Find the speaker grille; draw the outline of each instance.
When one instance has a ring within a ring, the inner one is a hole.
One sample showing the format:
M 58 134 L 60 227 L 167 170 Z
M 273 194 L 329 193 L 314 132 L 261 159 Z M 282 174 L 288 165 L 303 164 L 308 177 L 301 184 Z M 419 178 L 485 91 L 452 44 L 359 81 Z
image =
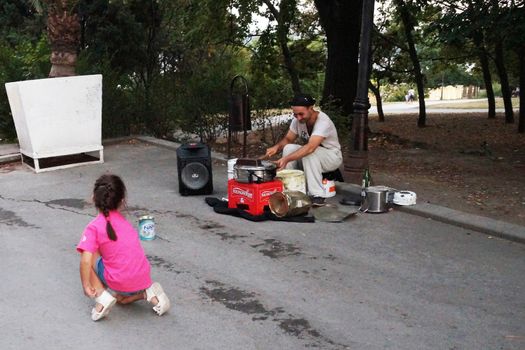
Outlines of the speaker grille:
M 181 180 L 185 186 L 192 190 L 198 190 L 206 186 L 210 178 L 209 170 L 201 163 L 193 162 L 188 164 L 182 169 L 181 176 Z

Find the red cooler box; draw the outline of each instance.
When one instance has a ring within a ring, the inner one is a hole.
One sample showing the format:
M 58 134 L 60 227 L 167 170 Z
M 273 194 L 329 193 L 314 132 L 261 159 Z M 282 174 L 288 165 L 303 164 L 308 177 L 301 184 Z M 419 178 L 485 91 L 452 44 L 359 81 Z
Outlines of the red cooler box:
M 283 185 L 281 181 L 277 180 L 259 183 L 244 183 L 238 182 L 231 178 L 228 182 L 228 208 L 236 208 L 243 209 L 253 215 L 260 215 L 264 213 L 265 207 L 268 207 L 269 203 L 269 198 L 274 192 L 283 192 Z

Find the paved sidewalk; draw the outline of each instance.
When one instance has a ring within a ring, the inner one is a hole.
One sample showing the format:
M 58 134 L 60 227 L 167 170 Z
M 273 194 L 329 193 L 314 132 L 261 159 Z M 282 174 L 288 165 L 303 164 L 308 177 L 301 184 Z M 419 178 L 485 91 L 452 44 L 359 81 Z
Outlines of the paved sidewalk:
M 423 217 L 464 228 L 473 230 L 505 239 L 522 243 L 525 243 L 525 227 L 472 214 L 466 213 L 438 205 L 427 203 L 417 203 L 416 205 L 410 206 L 395 206 L 395 210 Z M 0 145 L 0 163 L 5 162 L 11 162 L 20 159 L 18 151 L 18 146 L 13 144 L 7 144 L 5 145 Z M 137 136 L 136 139 L 148 143 L 174 150 L 180 146 L 180 144 L 164 140 L 146 136 Z M 344 196 L 347 195 L 360 193 L 360 187 L 353 184 L 341 183 L 337 183 L 338 192 Z M 219 160 L 227 160 L 226 156 L 220 153 L 212 152 L 212 157 Z M 129 138 L 120 138 L 104 141 L 105 145 L 117 143 Z
M 17 144 L 0 144 L 0 163 L 10 162 L 18 160 L 22 159 L 19 152 L 19 148 Z
M 403 212 L 420 216 L 464 228 L 473 230 L 490 235 L 518 242 L 525 243 L 525 227 L 476 215 L 470 214 L 433 204 L 426 203 L 418 204 L 411 206 L 395 206 L 395 210 L 399 210 Z M 359 186 L 347 183 L 337 183 L 337 190 L 344 195 L 359 194 L 361 190 Z M 158 145 L 164 147 L 176 149 L 179 145 L 175 143 L 150 137 L 137 137 L 142 141 Z M 217 159 L 226 160 L 226 156 L 218 153 L 212 153 L 212 156 Z
M 485 217 L 467 213 L 434 204 L 426 203 L 417 203 L 416 205 L 408 206 L 395 206 L 395 210 L 398 210 L 407 213 L 424 217 L 463 228 L 473 230 L 494 236 L 518 242 L 525 243 L 525 227 L 518 225 Z M 350 194 L 359 194 L 361 190 L 359 186 L 352 184 L 338 183 L 338 191 Z

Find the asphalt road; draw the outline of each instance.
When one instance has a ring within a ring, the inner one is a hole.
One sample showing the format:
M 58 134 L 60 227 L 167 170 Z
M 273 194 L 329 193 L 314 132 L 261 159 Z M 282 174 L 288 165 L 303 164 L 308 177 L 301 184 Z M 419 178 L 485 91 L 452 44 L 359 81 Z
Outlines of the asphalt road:
M 312 223 L 254 222 L 214 213 L 201 196 L 181 197 L 178 192 L 175 152 L 161 147 L 137 143 L 108 146 L 105 150 L 106 163 L 36 174 L 26 167 L 0 168 L 0 264 L 2 268 L 0 334 L 1 349 L 213 349 L 472 349 L 525 349 L 525 246 L 397 211 L 381 214 L 359 214 L 342 223 Z M 146 303 L 115 307 L 108 318 L 96 323 L 90 320 L 91 301 L 83 296 L 78 273 L 79 256 L 75 248 L 84 227 L 96 213 L 89 200 L 93 181 L 103 172 L 113 172 L 122 176 L 129 190 L 126 214 L 136 224 L 140 216 L 148 214 L 155 216 L 157 239 L 143 244 L 152 265 L 153 278 L 163 285 L 173 302 L 173 309 L 163 317 L 156 316 Z M 226 195 L 226 166 L 214 164 L 215 197 Z

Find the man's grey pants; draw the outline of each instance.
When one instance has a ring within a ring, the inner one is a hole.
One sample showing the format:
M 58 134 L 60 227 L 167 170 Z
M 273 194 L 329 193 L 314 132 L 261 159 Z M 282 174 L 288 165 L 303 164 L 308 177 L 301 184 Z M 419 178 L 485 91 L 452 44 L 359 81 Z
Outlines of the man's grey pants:
M 324 192 L 322 184 L 322 173 L 336 170 L 342 163 L 342 152 L 337 149 L 329 149 L 319 146 L 314 152 L 309 155 L 304 157 L 300 160 L 289 162 L 286 167 L 288 169 L 299 169 L 304 171 L 308 193 L 310 195 L 315 196 L 324 197 Z M 302 146 L 295 144 L 287 144 L 283 150 L 283 157 L 292 153 L 302 147 Z

